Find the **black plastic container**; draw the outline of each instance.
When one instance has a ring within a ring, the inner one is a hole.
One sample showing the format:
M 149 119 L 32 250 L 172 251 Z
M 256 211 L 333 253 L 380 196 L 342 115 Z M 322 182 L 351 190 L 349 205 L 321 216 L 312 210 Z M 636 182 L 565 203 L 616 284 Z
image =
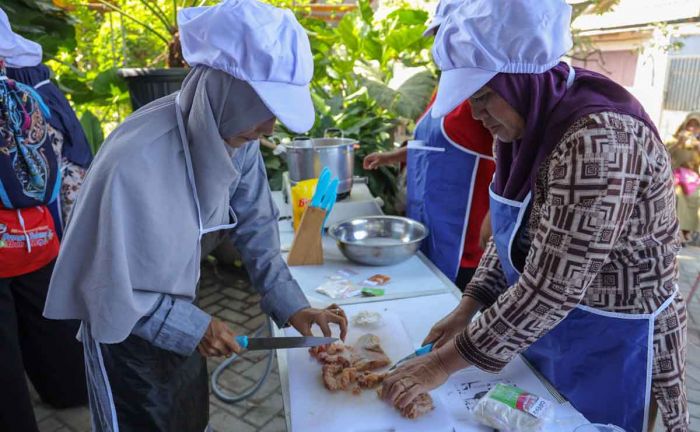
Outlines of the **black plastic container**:
M 119 70 L 119 75 L 126 80 L 130 95 L 131 103 L 134 111 L 154 100 L 180 90 L 183 81 L 189 70 L 185 68 L 153 69 L 151 68 L 126 68 Z

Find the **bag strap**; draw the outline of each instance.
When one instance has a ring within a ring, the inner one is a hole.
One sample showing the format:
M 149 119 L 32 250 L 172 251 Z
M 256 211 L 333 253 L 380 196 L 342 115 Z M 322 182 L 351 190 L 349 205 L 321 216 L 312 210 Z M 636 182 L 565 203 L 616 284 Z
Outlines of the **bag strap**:
M 19 223 L 21 228 L 22 228 L 26 242 L 28 253 L 31 253 L 32 250 L 31 245 L 31 241 L 28 233 L 27 232 L 25 222 L 20 209 L 16 209 L 16 211 L 18 218 Z

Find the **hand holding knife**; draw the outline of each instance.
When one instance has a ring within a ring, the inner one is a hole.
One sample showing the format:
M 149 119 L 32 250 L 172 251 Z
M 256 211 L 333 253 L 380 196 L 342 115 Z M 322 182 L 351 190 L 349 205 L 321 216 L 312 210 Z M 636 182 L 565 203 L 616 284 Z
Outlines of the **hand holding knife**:
M 418 349 L 413 353 L 403 358 L 395 363 L 389 370 L 389 372 L 395 370 L 398 366 L 407 361 L 417 357 L 420 357 L 429 353 L 433 350 L 433 345 L 434 344 L 430 343 L 425 345 Z

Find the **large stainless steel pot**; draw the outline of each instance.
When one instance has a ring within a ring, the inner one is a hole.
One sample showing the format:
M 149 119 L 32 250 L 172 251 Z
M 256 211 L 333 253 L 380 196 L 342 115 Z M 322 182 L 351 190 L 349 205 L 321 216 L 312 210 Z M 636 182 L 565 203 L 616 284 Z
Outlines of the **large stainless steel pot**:
M 276 153 L 285 155 L 288 167 L 290 182 L 294 185 L 301 181 L 313 178 L 318 178 L 324 166 L 328 167 L 332 175 L 338 177 L 339 181 L 338 195 L 346 195 L 351 191 L 353 183 L 354 157 L 354 148 L 358 144 L 356 140 L 345 138 L 305 138 L 297 137 L 289 144 L 278 145 Z

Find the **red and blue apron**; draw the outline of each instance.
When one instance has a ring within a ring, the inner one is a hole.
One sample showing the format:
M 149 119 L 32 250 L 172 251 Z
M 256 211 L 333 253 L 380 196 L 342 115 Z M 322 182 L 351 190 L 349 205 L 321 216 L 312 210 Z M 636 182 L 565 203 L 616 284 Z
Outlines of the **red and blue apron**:
M 571 311 L 558 325 L 532 345 L 523 354 L 564 397 L 591 422 L 617 425 L 629 432 L 646 432 L 651 391 L 654 319 L 675 299 L 673 294 L 654 314 L 627 314 L 608 312 L 580 305 Z M 522 202 L 506 199 L 498 195 L 490 189 L 490 207 L 493 237 L 500 263 L 510 287 L 517 282 L 521 273 L 513 263 L 513 246 L 528 209 L 530 201 L 530 193 Z
M 494 169 L 493 158 L 459 144 L 449 137 L 445 130 L 445 121 L 450 116 L 437 119 L 431 117 L 429 109 L 419 121 L 415 130 L 415 140 L 408 143 L 407 171 L 407 216 L 424 224 L 428 229 L 428 237 L 422 242 L 422 251 L 446 276 L 455 282 L 465 250 L 465 243 L 474 243 L 478 249 L 478 235 L 483 218 L 487 210 L 486 185 L 479 191 L 480 181 L 491 178 Z M 479 248 L 478 255 L 471 266 L 476 267 L 481 252 Z M 468 231 L 475 238 L 467 239 Z M 475 205 L 479 207 L 480 212 L 474 212 Z M 490 138 L 486 147 L 491 148 Z

